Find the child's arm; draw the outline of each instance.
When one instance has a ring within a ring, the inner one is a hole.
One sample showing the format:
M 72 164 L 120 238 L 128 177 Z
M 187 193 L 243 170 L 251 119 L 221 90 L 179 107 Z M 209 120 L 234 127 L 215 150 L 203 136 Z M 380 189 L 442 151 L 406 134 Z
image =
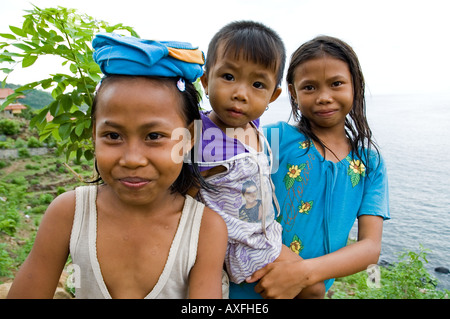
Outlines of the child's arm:
M 205 207 L 200 230 L 196 262 L 190 273 L 189 286 L 189 298 L 203 298 L 222 299 L 222 273 L 228 237 L 226 224 L 220 216 L 209 208 Z
M 32 250 L 18 272 L 15 278 L 7 298 L 53 298 L 60 276 L 68 257 L 69 251 L 69 245 L 75 207 L 75 192 L 67 192 L 57 197 L 49 206 L 40 224 Z
M 303 288 L 328 279 L 347 276 L 366 269 L 368 265 L 377 263 L 381 248 L 381 240 L 382 234 L 383 218 L 378 216 L 364 215 L 359 217 L 358 222 L 358 242 L 344 247 L 332 253 L 319 257 L 299 261 L 295 259 L 272 263 L 254 273 L 247 282 L 254 282 L 261 279 L 254 290 L 266 298 L 292 298 L 297 295 Z

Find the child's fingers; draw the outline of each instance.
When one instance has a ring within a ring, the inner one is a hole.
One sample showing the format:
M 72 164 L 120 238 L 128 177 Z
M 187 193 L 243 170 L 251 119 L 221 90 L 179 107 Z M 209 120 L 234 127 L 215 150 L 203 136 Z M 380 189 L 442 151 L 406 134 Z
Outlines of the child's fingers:
M 248 283 L 253 283 L 259 280 L 265 276 L 269 271 L 268 266 L 266 266 L 260 269 L 255 272 L 245 280 Z

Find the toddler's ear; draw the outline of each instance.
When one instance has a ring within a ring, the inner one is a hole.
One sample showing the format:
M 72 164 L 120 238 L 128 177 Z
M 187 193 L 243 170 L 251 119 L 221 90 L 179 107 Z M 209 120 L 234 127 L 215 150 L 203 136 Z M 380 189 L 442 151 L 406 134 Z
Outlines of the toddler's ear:
M 280 95 L 282 91 L 282 88 L 281 87 L 277 87 L 272 95 L 272 96 L 269 103 L 270 103 L 276 100 Z

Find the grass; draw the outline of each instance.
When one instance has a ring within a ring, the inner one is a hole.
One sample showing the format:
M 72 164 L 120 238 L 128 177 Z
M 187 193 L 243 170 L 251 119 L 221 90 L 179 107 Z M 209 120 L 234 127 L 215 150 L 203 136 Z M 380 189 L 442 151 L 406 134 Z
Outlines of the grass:
M 68 169 L 64 163 L 64 157 L 51 153 L 46 155 L 8 160 L 2 160 L 0 171 L 0 283 L 11 279 L 30 251 L 40 220 L 48 205 L 55 197 L 63 192 L 73 189 L 77 186 L 85 184 Z M 89 180 L 92 176 L 92 162 L 86 162 L 81 163 L 69 162 L 70 168 L 84 179 Z
M 335 283 L 330 289 L 327 295 L 328 299 L 431 299 L 449 299 L 450 292 L 447 290 L 436 290 L 437 282 L 436 278 L 429 273 L 425 266 L 428 262 L 426 257 L 429 250 L 420 245 L 418 251 L 406 251 L 401 253 L 398 258 L 398 261 L 386 267 L 377 266 L 362 272 L 346 277 L 337 279 Z

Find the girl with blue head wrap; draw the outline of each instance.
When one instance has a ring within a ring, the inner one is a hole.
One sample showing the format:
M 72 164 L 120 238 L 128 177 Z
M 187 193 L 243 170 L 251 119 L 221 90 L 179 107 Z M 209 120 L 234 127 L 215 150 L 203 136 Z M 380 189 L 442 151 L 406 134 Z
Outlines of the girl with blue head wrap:
M 100 34 L 92 41 L 95 50 L 94 58 L 106 75 L 96 94 L 92 109 L 93 138 L 99 183 L 80 187 L 60 195 L 49 206 L 40 226 L 33 249 L 18 273 L 10 290 L 9 298 L 52 298 L 61 272 L 70 252 L 73 270 L 71 283 L 77 298 L 222 298 L 223 264 L 227 238 L 226 225 L 220 216 L 187 194 L 188 189 L 203 182 L 197 170 L 178 160 L 191 152 L 194 120 L 200 118 L 198 107 L 198 94 L 192 83 L 201 73 L 203 53 L 185 43 L 149 41 L 110 34 Z

